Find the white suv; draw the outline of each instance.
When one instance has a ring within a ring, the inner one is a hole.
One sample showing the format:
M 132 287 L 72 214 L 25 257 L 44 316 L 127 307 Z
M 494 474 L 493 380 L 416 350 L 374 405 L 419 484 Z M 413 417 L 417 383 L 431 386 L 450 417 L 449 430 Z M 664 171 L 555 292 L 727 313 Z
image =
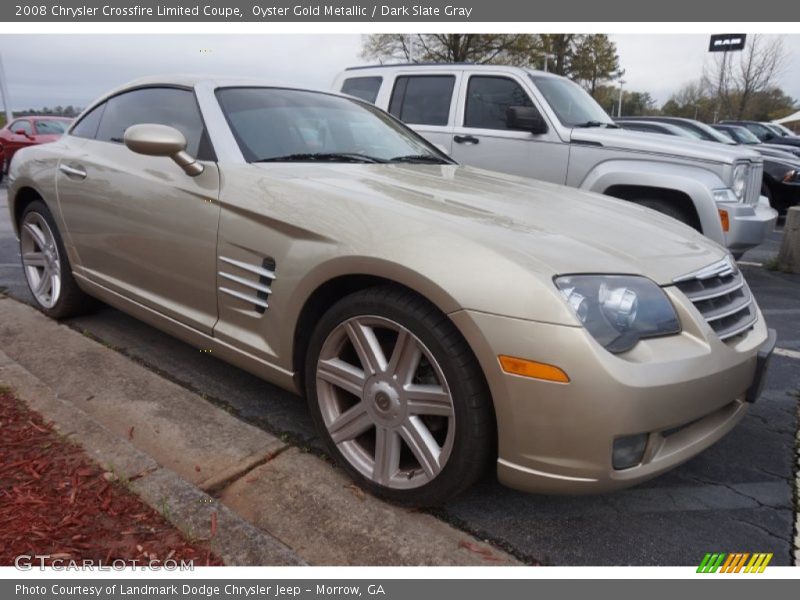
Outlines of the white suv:
M 334 81 L 333 90 L 359 97 L 385 109 L 464 164 L 567 185 L 632 201 L 683 221 L 729 249 L 735 256 L 761 243 L 774 226 L 777 214 L 760 195 L 763 159 L 753 151 L 691 140 L 683 140 L 619 129 L 596 101 L 577 84 L 561 76 L 519 67 L 460 64 L 425 65 L 411 64 L 352 68 L 340 73 Z

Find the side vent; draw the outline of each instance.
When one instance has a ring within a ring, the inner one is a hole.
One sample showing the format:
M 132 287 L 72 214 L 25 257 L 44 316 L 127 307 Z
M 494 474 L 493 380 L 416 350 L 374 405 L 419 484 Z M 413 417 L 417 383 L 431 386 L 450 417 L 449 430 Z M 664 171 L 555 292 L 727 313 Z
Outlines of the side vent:
M 268 257 L 263 259 L 260 266 L 253 265 L 249 263 L 221 256 L 220 261 L 226 265 L 217 273 L 223 280 L 217 289 L 223 293 L 253 305 L 255 311 L 260 314 L 264 313 L 269 306 L 268 301 L 269 296 L 272 292 L 271 286 L 276 277 L 275 272 L 276 264 L 274 259 Z

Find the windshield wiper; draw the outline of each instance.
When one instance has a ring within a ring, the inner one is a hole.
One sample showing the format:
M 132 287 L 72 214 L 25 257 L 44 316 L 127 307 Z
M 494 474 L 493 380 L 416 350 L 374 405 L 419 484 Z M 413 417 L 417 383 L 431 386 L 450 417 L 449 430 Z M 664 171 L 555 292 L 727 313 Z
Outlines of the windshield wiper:
M 392 158 L 387 162 L 397 163 L 401 162 L 408 163 L 423 163 L 446 164 L 450 164 L 445 159 L 429 154 L 413 154 L 409 155 L 403 155 Z
M 370 163 L 385 163 L 386 161 L 382 159 L 356 153 L 295 153 L 281 156 L 259 159 L 253 162 L 290 162 L 295 161 L 297 162 L 316 161 L 347 162 Z
M 602 127 L 605 128 L 619 128 L 619 126 L 615 124 L 611 123 L 598 121 L 594 120 L 590 120 L 582 123 L 576 124 L 575 127 L 582 128 Z

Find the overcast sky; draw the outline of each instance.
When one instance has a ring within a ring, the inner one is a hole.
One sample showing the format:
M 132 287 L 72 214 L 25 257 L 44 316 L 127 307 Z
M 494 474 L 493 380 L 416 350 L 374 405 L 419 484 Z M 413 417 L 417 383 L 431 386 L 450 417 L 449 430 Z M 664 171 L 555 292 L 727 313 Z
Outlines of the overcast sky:
M 361 42 L 360 35 L 198 35 L 173 34 L 169 35 L 0 35 L 0 48 L 6 72 L 12 107 L 18 109 L 71 104 L 82 107 L 106 90 L 140 76 L 175 72 L 264 78 L 283 84 L 322 89 L 328 89 L 336 73 L 345 67 L 363 63 L 358 56 Z M 661 104 L 683 84 L 700 77 L 707 54 L 708 36 L 671 34 L 657 35 L 612 35 L 617 45 L 622 67 L 626 69 L 626 89 L 649 91 Z M 800 101 L 800 35 L 787 35 L 784 40 L 789 56 L 781 81 L 784 91 Z

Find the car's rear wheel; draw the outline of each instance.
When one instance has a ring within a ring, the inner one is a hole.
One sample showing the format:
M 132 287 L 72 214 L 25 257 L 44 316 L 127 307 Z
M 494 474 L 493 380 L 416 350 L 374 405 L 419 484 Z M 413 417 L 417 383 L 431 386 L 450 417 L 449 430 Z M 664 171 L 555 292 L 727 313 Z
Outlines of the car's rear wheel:
M 96 301 L 83 293 L 78 287 L 72 275 L 71 269 L 63 243 L 52 215 L 44 202 L 40 200 L 32 201 L 25 209 L 20 222 L 20 251 L 24 273 L 30 290 L 37 305 L 46 314 L 54 318 L 65 318 L 86 312 L 96 305 Z
M 469 347 L 447 317 L 422 298 L 404 289 L 381 287 L 354 293 L 334 305 L 323 317 L 312 336 L 306 366 L 306 388 L 311 412 L 328 449 L 360 484 L 377 495 L 408 505 L 434 505 L 450 498 L 476 481 L 494 452 L 494 423 L 491 403 L 483 375 Z

